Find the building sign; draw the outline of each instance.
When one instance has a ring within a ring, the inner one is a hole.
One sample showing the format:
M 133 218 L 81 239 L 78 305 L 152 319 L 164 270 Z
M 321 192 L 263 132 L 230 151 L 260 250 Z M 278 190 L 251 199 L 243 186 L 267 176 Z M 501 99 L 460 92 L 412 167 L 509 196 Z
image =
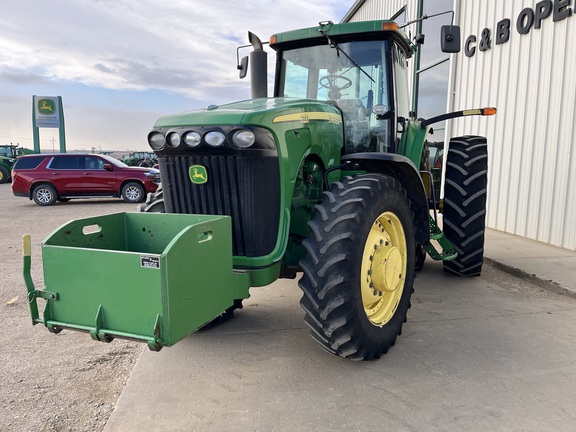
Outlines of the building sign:
M 542 25 L 542 21 L 548 18 L 552 15 L 553 22 L 561 21 L 571 16 L 573 12 L 571 5 L 571 0 L 544 0 L 537 2 L 534 8 L 526 7 L 518 14 L 515 25 L 517 33 L 521 35 L 528 34 L 532 28 L 536 29 L 540 29 Z M 478 40 L 477 35 L 469 35 L 465 42 L 464 50 L 466 57 L 472 57 L 475 55 L 477 50 L 484 52 L 492 49 L 492 31 L 488 28 L 484 28 L 481 33 Z M 506 18 L 498 22 L 496 26 L 494 41 L 496 45 L 500 45 L 509 41 L 512 31 L 512 23 L 510 19 Z
M 50 97 L 34 96 L 35 119 L 36 127 L 55 128 L 60 128 L 60 117 L 59 112 L 60 110 L 58 97 Z

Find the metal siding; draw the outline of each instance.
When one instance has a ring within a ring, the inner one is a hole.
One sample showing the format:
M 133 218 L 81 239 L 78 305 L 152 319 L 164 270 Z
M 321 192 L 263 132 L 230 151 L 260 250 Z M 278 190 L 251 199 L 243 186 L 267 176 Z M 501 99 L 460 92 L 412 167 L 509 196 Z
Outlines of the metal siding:
M 555 24 L 550 16 L 544 20 L 540 29 L 532 29 L 528 35 L 520 35 L 516 30 L 516 21 L 520 11 L 527 7 L 535 8 L 538 0 L 520 0 L 502 1 L 490 0 L 455 0 L 456 22 L 462 29 L 462 44 L 470 34 L 475 34 L 479 42 L 483 28 L 491 29 L 492 47 L 488 52 L 479 52 L 478 47 L 474 57 L 468 59 L 462 51 L 451 59 L 452 89 L 449 89 L 448 108 L 452 110 L 490 106 L 498 107 L 498 115 L 489 118 L 471 117 L 452 121 L 446 126 L 450 136 L 474 134 L 487 136 L 489 144 L 489 172 L 487 214 L 487 226 L 500 230 L 570 249 L 576 250 L 576 170 L 569 168 L 576 166 L 576 68 L 576 49 L 574 44 L 566 44 L 576 38 L 576 4 L 569 2 L 573 15 Z M 366 0 L 349 21 L 358 21 L 389 18 L 406 3 L 408 19 L 414 19 L 417 8 L 417 0 L 390 0 L 386 1 Z M 510 19 L 510 39 L 506 44 L 495 45 L 496 23 L 505 18 Z
M 416 0 L 412 0 L 408 1 L 404 0 L 373 1 L 368 0 L 362 4 L 354 16 L 350 18 L 350 22 L 365 21 L 383 19 L 388 19 L 391 17 L 406 4 L 408 4 L 407 9 L 408 14 L 416 14 L 417 3 Z
M 485 118 L 475 117 L 452 121 L 452 136 L 475 134 L 486 135 L 490 144 L 487 225 L 493 228 L 570 249 L 576 250 L 576 170 L 569 169 L 575 165 L 576 117 L 575 105 L 576 99 L 576 45 L 566 43 L 575 39 L 576 15 L 554 23 L 551 15 L 544 20 L 540 29 L 531 29 L 528 35 L 520 35 L 516 29 L 516 21 L 520 11 L 527 7 L 535 8 L 537 1 L 517 0 L 503 2 L 492 0 L 459 1 L 459 13 L 463 44 L 470 33 L 476 35 L 479 42 L 483 28 L 490 28 L 492 36 L 492 48 L 486 52 L 477 51 L 473 58 L 466 57 L 463 52 L 453 57 L 455 71 L 453 106 L 454 110 L 496 105 L 498 113 L 495 117 Z M 496 24 L 505 17 L 511 20 L 510 39 L 506 44 L 495 45 Z M 570 8 L 574 11 L 575 5 L 571 2 Z

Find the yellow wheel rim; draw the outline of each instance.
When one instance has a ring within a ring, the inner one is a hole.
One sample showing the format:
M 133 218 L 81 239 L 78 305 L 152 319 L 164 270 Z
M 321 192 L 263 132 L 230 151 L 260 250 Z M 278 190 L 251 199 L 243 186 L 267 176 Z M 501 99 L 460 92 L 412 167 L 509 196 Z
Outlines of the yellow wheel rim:
M 384 212 L 374 221 L 367 238 L 362 258 L 361 277 L 361 294 L 365 313 L 372 324 L 381 327 L 387 323 L 394 315 L 403 293 L 405 281 L 407 264 L 407 248 L 405 234 L 399 218 L 393 212 Z

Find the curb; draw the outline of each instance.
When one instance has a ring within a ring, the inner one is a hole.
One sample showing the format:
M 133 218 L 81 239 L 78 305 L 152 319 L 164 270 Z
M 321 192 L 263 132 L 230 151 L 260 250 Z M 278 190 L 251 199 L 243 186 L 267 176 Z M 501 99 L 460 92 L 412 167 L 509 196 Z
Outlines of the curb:
M 566 288 L 551 280 L 546 280 L 541 278 L 534 274 L 531 274 L 525 271 L 490 258 L 484 257 L 485 262 L 497 269 L 516 277 L 531 283 L 537 286 L 552 292 L 574 298 L 576 298 L 576 292 L 570 289 Z

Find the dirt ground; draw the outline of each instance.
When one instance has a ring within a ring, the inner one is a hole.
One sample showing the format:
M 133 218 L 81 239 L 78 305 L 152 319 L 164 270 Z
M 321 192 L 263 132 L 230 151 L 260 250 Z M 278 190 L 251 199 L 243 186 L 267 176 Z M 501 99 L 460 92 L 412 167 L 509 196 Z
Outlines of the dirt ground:
M 40 244 L 47 235 L 69 220 L 96 215 L 126 211 L 136 211 L 136 206 L 116 199 L 74 200 L 49 207 L 41 207 L 25 198 L 13 197 L 10 184 L 0 184 L 1 253 L 0 306 L 0 431 L 102 431 L 144 345 L 139 343 L 116 339 L 108 344 L 93 341 L 88 334 L 66 330 L 57 335 L 52 334 L 42 325 L 32 326 L 26 296 L 26 290 L 22 275 L 21 239 L 23 234 L 32 235 L 32 275 L 37 289 L 43 287 Z M 44 300 L 39 300 L 39 306 L 43 308 Z

